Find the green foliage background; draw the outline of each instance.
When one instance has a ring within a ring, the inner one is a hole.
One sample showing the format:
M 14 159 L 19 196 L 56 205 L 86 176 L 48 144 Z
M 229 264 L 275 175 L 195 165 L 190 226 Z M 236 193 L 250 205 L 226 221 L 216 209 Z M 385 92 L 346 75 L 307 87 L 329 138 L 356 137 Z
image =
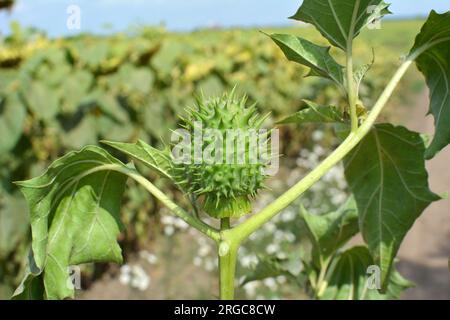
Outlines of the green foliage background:
M 131 142 L 139 138 L 156 146 L 162 141 L 170 141 L 170 128 L 175 128 L 184 107 L 192 105 L 194 96 L 202 91 L 207 95 L 219 94 L 237 85 L 240 92 L 249 95 L 249 103 L 257 101 L 261 112 L 272 111 L 272 121 L 293 113 L 301 107 L 301 99 L 313 100 L 323 104 L 342 105 L 342 97 L 326 80 L 315 78 L 305 79 L 307 72 L 303 67 L 286 61 L 283 54 L 268 37 L 254 30 L 200 31 L 187 34 L 173 34 L 157 28 L 145 28 L 105 37 L 86 35 L 65 39 L 50 39 L 35 30 L 12 25 L 13 35 L 1 40 L 0 52 L 0 298 L 8 296 L 16 285 L 28 250 L 29 226 L 25 201 L 11 181 L 24 180 L 37 175 L 54 160 L 68 151 L 78 149 L 87 144 L 97 144 L 100 139 Z M 376 61 L 362 88 L 363 102 L 368 107 L 384 86 L 402 52 L 406 53 L 422 22 L 418 21 L 385 22 L 381 31 L 365 31 L 356 45 L 355 56 L 368 57 L 374 48 L 383 61 Z M 127 230 L 121 241 L 126 249 L 132 250 L 150 238 L 157 218 L 158 204 L 143 196 L 135 186 L 127 190 L 122 212 Z M 309 134 L 308 130 L 301 131 L 295 128 L 283 128 L 281 139 L 284 156 L 296 155 Z M 412 89 L 418 89 L 416 74 L 411 74 L 398 92 L 408 93 Z M 293 32 L 323 42 L 316 32 L 309 28 L 296 28 Z M 403 96 L 397 96 L 392 103 L 398 103 Z M 278 29 L 266 32 L 286 32 Z M 371 63 L 363 60 L 357 63 Z

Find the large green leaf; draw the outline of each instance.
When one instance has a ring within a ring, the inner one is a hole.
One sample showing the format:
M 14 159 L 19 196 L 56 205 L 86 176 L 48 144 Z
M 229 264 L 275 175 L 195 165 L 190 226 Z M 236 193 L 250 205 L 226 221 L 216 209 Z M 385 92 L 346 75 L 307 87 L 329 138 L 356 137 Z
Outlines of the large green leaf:
M 433 114 L 435 121 L 435 135 L 433 140 L 427 150 L 425 155 L 427 159 L 433 158 L 436 154 L 450 143 L 450 11 L 443 14 L 439 14 L 434 11 L 432 11 L 421 31 L 417 37 L 414 46 L 411 51 L 411 55 L 426 50 L 418 56 L 416 62 L 419 69 L 425 76 L 430 92 L 430 98 L 431 102 L 430 109 L 430 113 Z
M 67 131 L 63 131 L 63 133 L 61 136 L 61 140 L 64 146 L 68 149 L 79 149 L 86 145 L 95 144 L 98 140 L 96 128 L 99 122 L 93 115 L 88 114 L 82 118 L 80 122 L 74 127 Z
M 339 208 L 336 212 L 332 212 L 324 215 L 314 215 L 309 213 L 303 208 L 301 208 L 301 214 L 302 220 L 308 232 L 308 236 L 312 244 L 312 255 L 319 268 L 320 264 L 330 258 L 342 246 L 355 235 L 359 232 L 358 219 L 358 214 L 355 201 L 352 196 L 348 201 Z
M 72 113 L 76 112 L 78 108 L 85 98 L 94 80 L 92 74 L 89 73 L 83 70 L 77 70 L 70 73 L 70 75 L 65 77 L 61 86 L 63 101 L 63 111 Z
M 342 110 L 342 108 L 335 106 L 321 106 L 311 101 L 303 100 L 305 106 L 301 110 L 286 118 L 278 122 L 280 124 L 290 124 L 294 123 L 298 124 L 311 123 L 327 123 L 344 124 L 348 125 L 350 118 L 348 114 Z M 362 118 L 366 116 L 367 112 L 366 108 L 359 104 L 357 104 L 357 115 Z
M 388 5 L 381 0 L 304 0 L 302 5 L 294 16 L 290 17 L 293 19 L 313 24 L 323 36 L 329 40 L 331 44 L 340 48 L 346 52 L 350 43 L 360 32 L 362 28 L 381 16 L 388 14 Z
M 280 259 L 276 257 L 270 256 L 258 256 L 258 262 L 254 269 L 247 273 L 243 279 L 241 283 L 242 286 L 250 282 L 262 280 L 283 275 L 291 279 L 295 279 L 295 277 L 291 271 L 289 265 L 290 261 L 287 259 Z
M 416 220 L 430 203 L 441 199 L 431 192 L 428 185 L 428 175 L 426 171 L 424 158 L 425 146 L 420 134 L 410 131 L 403 127 L 395 127 L 389 124 L 377 124 L 367 136 L 348 156 L 345 160 L 345 175 L 357 203 L 359 213 L 360 227 L 363 236 L 377 265 L 382 269 L 382 281 L 385 286 L 394 259 L 404 237 Z
M 144 142 L 140 140 L 135 143 L 123 143 L 107 141 L 103 141 L 101 142 L 112 147 L 126 154 L 136 160 L 141 162 L 152 169 L 156 170 L 159 173 L 165 177 L 174 180 L 171 174 L 172 163 L 170 159 L 170 155 L 165 152 L 152 147 Z
M 40 269 L 36 265 L 32 250 L 28 257 L 28 263 L 26 267 L 25 274 L 23 279 L 14 293 L 12 297 L 13 300 L 42 300 L 45 296 L 45 290 L 44 286 L 43 275 Z
M 343 85 L 344 81 L 343 71 L 343 67 L 335 61 L 329 53 L 330 48 L 328 47 L 319 46 L 302 38 L 286 34 L 272 34 L 270 36 L 273 40 L 281 49 L 289 60 L 306 66 L 311 68 L 311 75 L 321 76 L 329 79 L 335 82 L 339 85 Z
M 277 123 L 284 124 L 288 124 L 295 123 L 299 124 L 308 123 L 340 123 L 345 121 L 343 112 L 342 112 L 341 108 L 334 106 L 321 106 L 313 102 L 304 99 L 306 106 L 299 111 L 292 115 L 282 120 Z
M 72 152 L 54 162 L 42 176 L 26 181 L 18 183 L 29 204 L 32 233 L 32 256 L 30 270 L 16 294 L 21 297 L 21 293 L 30 291 L 29 286 L 36 286 L 36 277 L 42 279 L 45 289 L 45 299 L 61 299 L 74 296 L 74 290 L 69 284 L 69 266 L 92 262 L 105 262 L 109 261 L 120 263 L 122 259 L 121 250 L 116 240 L 121 228 L 121 223 L 119 219 L 119 210 L 126 179 L 124 175 L 101 167 L 107 165 L 125 166 L 101 148 L 89 146 L 78 152 Z
M 369 285 L 370 276 L 377 276 L 377 274 L 370 274 L 367 269 L 375 264 L 367 248 L 360 246 L 349 249 L 342 253 L 336 258 L 327 275 L 327 288 L 319 298 L 329 300 L 370 300 L 393 299 L 399 299 L 403 291 L 413 286 L 413 284 L 402 277 L 397 271 L 393 271 L 389 279 L 389 284 L 385 294 L 380 293 L 376 288 Z
M 144 94 L 148 94 L 153 84 L 154 78 L 152 71 L 148 68 L 137 68 L 129 64 L 125 64 L 121 66 L 121 67 L 117 75 L 120 84 L 122 88 L 126 93 L 137 92 Z
M 28 216 L 26 203 L 20 195 L 21 194 L 9 194 L 0 190 L 0 260 L 5 259 L 16 247 L 16 246 L 20 241 L 25 239 L 28 233 Z
M 32 113 L 39 119 L 48 120 L 52 120 L 56 116 L 59 111 L 60 104 L 59 97 L 56 91 L 44 83 L 36 80 L 32 80 L 24 84 L 24 88 L 22 88 L 22 93 L 29 108 Z
M 24 121 L 26 116 L 26 111 L 16 93 L 8 95 L 5 99 L 0 99 L 0 153 L 6 152 L 12 149 L 16 144 L 22 134 Z
M 121 124 L 125 123 L 130 121 L 128 114 L 120 104 L 118 100 L 115 96 L 103 91 L 99 90 L 93 94 L 93 98 L 97 100 L 97 103 L 102 112 L 106 115 L 110 117 L 117 122 Z

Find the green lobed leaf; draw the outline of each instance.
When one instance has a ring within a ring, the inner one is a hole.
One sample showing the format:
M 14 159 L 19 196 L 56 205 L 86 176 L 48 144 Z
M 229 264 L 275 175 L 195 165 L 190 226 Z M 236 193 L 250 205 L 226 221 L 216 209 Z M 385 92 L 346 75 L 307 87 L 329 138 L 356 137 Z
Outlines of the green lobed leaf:
M 349 122 L 349 116 L 340 107 L 334 106 L 321 106 L 311 101 L 307 100 L 302 101 L 307 105 L 301 109 L 301 110 L 290 116 L 278 122 L 278 124 L 290 124 L 295 123 L 299 124 L 312 123 L 333 123 L 337 124 L 341 123 L 345 123 L 345 124 Z M 357 113 L 358 117 L 365 117 L 367 113 L 366 108 L 360 104 L 357 104 Z
M 450 11 L 442 14 L 441 15 L 432 10 L 427 20 L 416 39 L 414 46 L 411 51 L 412 56 L 416 52 L 425 50 L 416 60 L 418 69 L 424 74 L 428 86 L 430 90 L 430 114 L 433 114 L 435 122 L 435 134 L 433 139 L 424 156 L 428 159 L 433 158 L 436 154 L 450 143 Z
M 22 90 L 23 95 L 27 105 L 31 112 L 39 119 L 47 120 L 51 120 L 58 114 L 60 106 L 59 102 L 60 98 L 57 94 L 55 94 L 54 90 L 43 82 L 32 80 L 29 82 L 27 82 Z
M 321 106 L 313 102 L 307 100 L 303 100 L 307 106 L 302 109 L 294 114 L 278 122 L 280 124 L 287 124 L 296 123 L 300 124 L 307 123 L 340 123 L 345 121 L 343 113 L 340 107 L 332 106 Z
M 32 251 L 30 251 L 28 258 L 28 263 L 26 267 L 25 274 L 23 279 L 14 293 L 11 300 L 41 300 L 45 298 L 45 290 L 44 286 L 43 275 L 40 269 L 36 265 Z
M 343 85 L 344 81 L 343 66 L 337 63 L 329 53 L 330 47 L 319 46 L 302 38 L 286 34 L 272 34 L 270 36 L 275 43 L 279 46 L 289 60 L 306 66 L 311 68 L 311 75 L 319 76 L 330 79 L 339 85 Z
M 26 181 L 18 183 L 28 202 L 30 210 L 30 217 L 32 233 L 32 258 L 30 262 L 30 271 L 26 274 L 22 285 L 16 293 L 20 298 L 22 293 L 30 290 L 29 286 L 37 286 L 38 277 L 45 287 L 45 299 L 62 299 L 74 296 L 74 290 L 69 281 L 69 266 L 92 262 L 113 262 L 120 263 L 122 259 L 121 250 L 116 240 L 121 228 L 121 223 L 119 217 L 121 198 L 126 180 L 125 176 L 114 171 L 104 169 L 100 170 L 103 165 L 125 166 L 101 148 L 92 146 L 88 146 L 78 152 L 72 152 L 54 162 L 44 174 L 39 177 Z
M 3 99 L 0 98 L 0 152 L 7 152 L 14 148 L 18 141 L 22 135 L 23 127 L 26 115 L 26 111 L 19 99 L 18 95 L 14 93 L 7 96 Z
M 375 265 L 367 247 L 359 246 L 347 250 L 337 256 L 327 275 L 327 287 L 320 298 L 326 300 L 376 300 L 399 299 L 403 291 L 413 286 L 413 284 L 401 276 L 397 270 L 393 271 L 389 279 L 389 284 L 385 294 L 380 293 L 377 289 L 370 286 L 369 278 L 378 274 L 371 274 L 368 270 L 369 267 Z
M 301 211 L 302 222 L 306 226 L 307 234 L 312 244 L 312 257 L 319 268 L 321 263 L 332 257 L 338 249 L 339 249 L 355 235 L 359 232 L 358 219 L 358 213 L 355 200 L 351 196 L 336 212 L 332 212 L 324 215 L 315 215 L 308 213 L 302 206 Z
M 64 146 L 68 149 L 79 149 L 87 145 L 94 144 L 98 141 L 97 131 L 96 128 L 99 122 L 95 116 L 88 114 L 82 118 L 80 122 L 74 127 L 66 131 L 64 130 L 61 136 L 61 140 Z
M 28 232 L 28 216 L 26 203 L 19 193 L 15 194 L 11 194 L 4 192 L 0 189 L 0 260 L 6 259 L 11 252 L 15 250 L 17 245 L 21 240 L 26 239 Z
M 359 87 L 360 89 L 361 84 L 364 79 L 366 75 L 372 67 L 375 61 L 375 56 L 373 56 L 371 63 L 364 64 L 354 71 L 354 80 L 356 84 L 357 92 L 359 92 Z
M 254 269 L 246 275 L 241 283 L 241 287 L 250 282 L 261 280 L 268 278 L 275 277 L 283 275 L 290 278 L 295 277 L 289 270 L 289 266 L 285 265 L 289 262 L 288 261 L 271 256 L 260 256 L 258 259 L 258 263 Z
M 441 198 L 430 191 L 428 184 L 428 175 L 426 171 L 424 158 L 425 146 L 420 134 L 410 131 L 403 127 L 395 127 L 389 124 L 377 124 L 355 149 L 345 158 L 345 175 L 357 203 L 359 214 L 360 229 L 376 264 L 381 267 L 383 287 L 385 286 L 395 257 L 403 239 L 416 220 L 429 204 Z
M 323 36 L 329 40 L 331 44 L 346 51 L 349 44 L 359 34 L 363 27 L 370 23 L 375 19 L 383 16 L 389 13 L 388 5 L 381 0 L 304 0 L 297 13 L 290 18 L 312 24 L 313 24 Z
M 63 99 L 63 108 L 64 112 L 73 113 L 77 111 L 80 104 L 82 104 L 83 100 L 88 93 L 91 86 L 94 80 L 92 75 L 86 71 L 82 70 L 77 70 L 72 72 L 62 80 L 61 89 L 63 93 L 62 95 Z
M 175 180 L 174 179 L 171 174 L 172 163 L 169 155 L 165 152 L 152 147 L 143 141 L 139 140 L 135 143 L 123 143 L 108 141 L 103 141 L 101 142 L 116 149 L 141 162 L 150 168 L 156 170 L 160 174 L 165 177 L 171 180 Z

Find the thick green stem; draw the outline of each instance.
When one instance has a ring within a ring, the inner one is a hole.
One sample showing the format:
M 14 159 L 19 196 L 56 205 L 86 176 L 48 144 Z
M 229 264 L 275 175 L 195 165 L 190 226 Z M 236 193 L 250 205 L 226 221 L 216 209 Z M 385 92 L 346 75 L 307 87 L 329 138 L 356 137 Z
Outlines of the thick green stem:
M 219 245 L 218 252 L 219 250 L 219 257 L 220 287 L 220 300 L 233 300 L 234 298 L 235 284 L 234 286 L 236 266 L 238 246 L 233 243 L 226 241 L 222 241 Z
M 353 41 L 357 18 L 358 10 L 354 10 L 351 22 L 350 30 L 348 35 L 346 53 L 347 62 L 346 60 L 347 82 L 347 86 L 348 98 L 351 120 L 351 132 L 355 132 L 358 128 L 358 118 L 357 114 L 356 105 L 358 97 L 357 87 L 354 79 L 353 62 Z M 356 7 L 360 7 L 360 2 L 361 1 L 357 0 Z
M 351 132 L 344 142 L 319 165 L 300 181 L 261 211 L 251 217 L 243 223 L 232 229 L 224 231 L 225 236 L 230 239 L 236 240 L 240 243 L 246 239 L 254 232 L 294 201 L 322 177 L 335 165 L 343 159 L 366 135 L 371 129 L 379 115 L 401 79 L 413 62 L 415 57 L 410 57 L 400 66 L 372 109 L 366 120 L 363 123 L 355 132 Z
M 238 245 L 231 239 L 222 238 L 222 240 L 219 244 L 218 251 L 219 266 L 220 278 L 220 300 L 234 300 L 234 283 L 236 264 Z M 230 229 L 230 218 L 221 218 L 221 231 L 225 231 Z
M 356 87 L 353 75 L 353 67 L 352 48 L 351 44 L 349 50 L 347 54 L 347 68 L 346 66 L 347 74 L 347 83 L 348 99 L 351 121 L 351 131 L 355 133 L 358 128 L 358 119 L 356 107 L 357 100 L 358 94 L 356 91 Z

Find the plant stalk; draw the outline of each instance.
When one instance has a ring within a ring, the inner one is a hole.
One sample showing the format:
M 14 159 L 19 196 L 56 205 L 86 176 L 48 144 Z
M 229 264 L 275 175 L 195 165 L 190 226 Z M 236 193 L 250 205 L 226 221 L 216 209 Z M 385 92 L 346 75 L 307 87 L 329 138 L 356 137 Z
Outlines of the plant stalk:
M 288 206 L 306 191 L 349 153 L 355 148 L 371 129 L 399 82 L 413 62 L 415 57 L 409 57 L 398 69 L 373 107 L 367 118 L 355 132 L 351 132 L 342 144 L 334 151 L 318 166 L 296 184 L 279 197 L 276 200 L 241 224 L 232 229 L 224 231 L 226 237 L 230 239 L 236 240 L 240 243 L 248 238 L 254 232 Z
M 353 41 L 355 29 L 355 24 L 357 20 L 357 14 L 358 10 L 354 10 L 351 22 L 350 30 L 347 41 L 346 56 L 347 87 L 348 95 L 348 99 L 350 112 L 351 122 L 351 132 L 356 132 L 358 128 L 358 119 L 356 107 L 357 100 L 359 95 L 354 78 L 353 63 Z M 359 8 L 360 4 L 360 0 L 357 0 L 356 6 Z
M 358 119 L 356 107 L 358 93 L 356 91 L 356 87 L 353 74 L 353 67 L 352 48 L 350 44 L 349 52 L 347 54 L 347 68 L 346 66 L 347 74 L 347 83 L 348 99 L 351 121 L 351 132 L 355 132 L 358 128 Z
M 220 290 L 220 300 L 234 300 L 235 283 L 235 276 L 237 257 L 238 246 L 232 245 L 223 242 L 219 244 L 219 268 L 220 276 L 219 280 Z M 228 246 L 227 253 L 224 246 Z
M 237 253 L 238 249 L 238 245 L 234 245 L 235 242 L 224 239 L 219 243 L 218 251 L 219 267 L 220 278 L 219 276 L 220 294 L 220 300 L 234 300 L 234 284 L 236 265 Z M 230 230 L 230 218 L 221 218 L 221 231 Z

